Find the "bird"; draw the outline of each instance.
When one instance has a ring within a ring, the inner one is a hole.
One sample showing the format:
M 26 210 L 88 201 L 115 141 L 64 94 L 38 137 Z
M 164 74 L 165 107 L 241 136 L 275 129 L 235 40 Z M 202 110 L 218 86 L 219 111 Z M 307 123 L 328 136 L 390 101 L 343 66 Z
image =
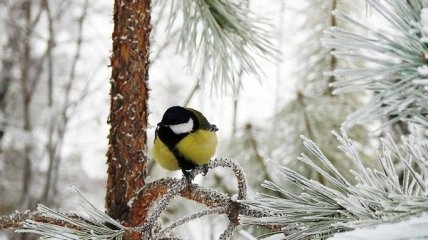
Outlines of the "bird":
M 157 125 L 155 132 L 155 138 L 151 152 L 154 160 L 162 167 L 170 171 L 181 170 L 185 178 L 190 182 L 193 177 L 192 170 L 201 165 L 204 169 L 204 175 L 208 172 L 207 164 L 216 152 L 218 142 L 216 133 L 218 129 L 216 125 L 210 123 L 202 113 L 194 109 L 180 106 L 172 106 L 165 111 L 161 120 Z

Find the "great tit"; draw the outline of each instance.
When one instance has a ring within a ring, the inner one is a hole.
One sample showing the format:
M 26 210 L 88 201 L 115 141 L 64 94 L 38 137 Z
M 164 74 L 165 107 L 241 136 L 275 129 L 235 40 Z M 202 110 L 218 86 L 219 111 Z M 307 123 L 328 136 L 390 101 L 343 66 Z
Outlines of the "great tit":
M 178 106 L 173 106 L 166 110 L 161 120 L 157 125 L 154 142 L 152 150 L 152 156 L 156 162 L 164 168 L 172 171 L 181 169 L 185 177 L 189 180 L 192 170 L 197 166 L 205 166 L 214 154 L 217 146 L 217 137 L 216 132 L 218 129 L 215 124 L 210 124 L 206 118 L 199 111 L 189 108 Z

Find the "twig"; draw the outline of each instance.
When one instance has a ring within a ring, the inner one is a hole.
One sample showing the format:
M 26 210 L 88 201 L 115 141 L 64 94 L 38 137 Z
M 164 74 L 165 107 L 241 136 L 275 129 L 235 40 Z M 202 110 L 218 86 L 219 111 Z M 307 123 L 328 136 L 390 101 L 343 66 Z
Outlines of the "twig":
M 330 54 L 330 60 L 329 64 L 330 69 L 329 69 L 332 73 L 337 67 L 337 57 L 333 54 L 332 53 L 337 49 L 333 48 L 332 48 L 329 50 Z M 329 96 L 333 96 L 332 92 L 328 86 L 336 81 L 336 77 L 334 75 L 330 75 L 328 79 L 328 84 L 324 94 Z M 328 27 L 336 27 L 337 25 L 337 20 L 335 15 L 331 13 L 330 18 L 330 26 Z M 331 12 L 336 11 L 337 9 L 337 0 L 332 0 L 331 3 Z
M 207 215 L 216 214 L 226 213 L 227 209 L 227 206 L 219 206 L 221 207 L 217 207 L 203 210 L 204 211 L 197 212 L 188 216 L 182 218 L 174 222 L 160 231 L 160 232 L 155 235 L 154 239 L 156 239 L 161 236 L 162 236 L 167 232 L 181 225 L 194 219 L 196 219 Z
M 211 161 L 208 166 L 209 168 L 222 167 L 231 168 L 234 172 L 238 182 L 238 200 L 245 199 L 247 195 L 247 183 L 245 175 L 241 168 L 239 164 L 231 160 L 223 158 L 218 158 Z
M 28 211 L 21 212 L 17 211 L 13 214 L 10 215 L 0 216 L 0 229 L 18 229 L 22 227 L 24 223 L 28 220 L 31 220 L 37 222 L 54 224 L 60 226 L 72 227 L 66 222 L 58 219 L 54 219 L 43 215 L 40 212 L 36 211 L 32 211 L 26 210 Z M 70 214 L 68 215 L 72 218 L 79 219 L 80 217 L 75 214 Z
M 232 223 L 230 223 L 224 232 L 220 235 L 219 240 L 225 240 L 230 239 L 231 235 L 232 237 L 233 232 L 236 227 L 236 225 Z
M 159 203 L 154 212 L 148 219 L 142 227 L 132 228 L 128 230 L 139 232 L 145 232 L 149 235 L 151 236 L 152 234 L 151 229 L 152 231 L 152 226 L 154 226 L 161 214 L 168 206 L 172 199 L 187 186 L 187 180 L 184 176 L 180 181 L 171 186 L 169 190 L 166 193 L 159 201 Z

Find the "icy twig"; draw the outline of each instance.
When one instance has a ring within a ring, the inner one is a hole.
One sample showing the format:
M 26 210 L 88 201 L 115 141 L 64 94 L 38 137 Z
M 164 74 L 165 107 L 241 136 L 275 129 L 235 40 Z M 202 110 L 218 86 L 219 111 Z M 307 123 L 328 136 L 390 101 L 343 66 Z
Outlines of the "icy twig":
M 158 233 L 155 235 L 154 239 L 155 239 L 160 236 L 162 236 L 169 231 L 181 225 L 190 221 L 207 215 L 216 214 L 221 214 L 226 212 L 227 210 L 227 206 L 219 206 L 221 207 L 217 207 L 203 210 L 182 218 L 174 222 L 163 229 Z
M 69 214 L 54 210 L 42 205 L 37 206 L 37 212 L 50 221 L 42 221 L 30 219 L 26 219 L 21 228 L 16 232 L 36 233 L 52 239 L 62 239 L 66 240 L 75 239 L 92 239 L 96 240 L 107 239 L 121 239 L 124 232 L 124 227 L 106 214 L 98 209 L 86 199 L 80 191 L 76 188 L 73 188 L 75 194 L 82 200 L 81 207 L 84 209 L 87 216 L 79 216 L 76 214 Z
M 236 227 L 236 225 L 232 223 L 230 223 L 224 232 L 220 235 L 219 240 L 225 240 L 230 239 L 231 235 L 232 237 L 233 232 Z
M 152 227 L 155 226 L 156 223 L 162 212 L 166 209 L 173 198 L 187 186 L 187 179 L 183 177 L 180 181 L 176 182 L 168 189 L 166 193 L 159 201 L 159 203 L 152 215 L 148 217 L 148 219 L 143 226 L 139 227 L 130 228 L 127 230 L 138 232 L 144 232 L 149 236 L 153 235 L 152 231 Z
M 216 159 L 215 159 L 209 163 L 209 168 L 221 167 L 230 168 L 234 171 L 236 179 L 237 179 L 238 183 L 238 200 L 245 199 L 247 195 L 247 183 L 245 175 L 242 169 L 239 164 L 229 159 L 223 158 L 218 158 Z
M 42 215 L 40 212 L 36 211 L 32 211 L 26 210 L 28 211 L 22 211 L 24 212 L 17 211 L 12 214 L 3 216 L 0 217 L 0 229 L 14 229 L 22 227 L 23 223 L 28 219 L 35 220 L 33 221 L 46 222 L 52 220 Z M 64 224 L 66 223 L 60 222 L 60 224 Z

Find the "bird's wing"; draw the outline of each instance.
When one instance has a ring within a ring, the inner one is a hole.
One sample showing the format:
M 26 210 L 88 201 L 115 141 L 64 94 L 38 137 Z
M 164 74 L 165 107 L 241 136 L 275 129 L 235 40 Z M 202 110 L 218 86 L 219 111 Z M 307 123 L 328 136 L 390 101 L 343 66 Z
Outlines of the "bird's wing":
M 208 122 L 208 121 L 202 113 L 194 109 L 190 108 L 185 108 L 194 114 L 198 120 L 200 129 L 202 129 L 212 131 L 216 131 L 219 129 L 216 127 L 217 126 Z

